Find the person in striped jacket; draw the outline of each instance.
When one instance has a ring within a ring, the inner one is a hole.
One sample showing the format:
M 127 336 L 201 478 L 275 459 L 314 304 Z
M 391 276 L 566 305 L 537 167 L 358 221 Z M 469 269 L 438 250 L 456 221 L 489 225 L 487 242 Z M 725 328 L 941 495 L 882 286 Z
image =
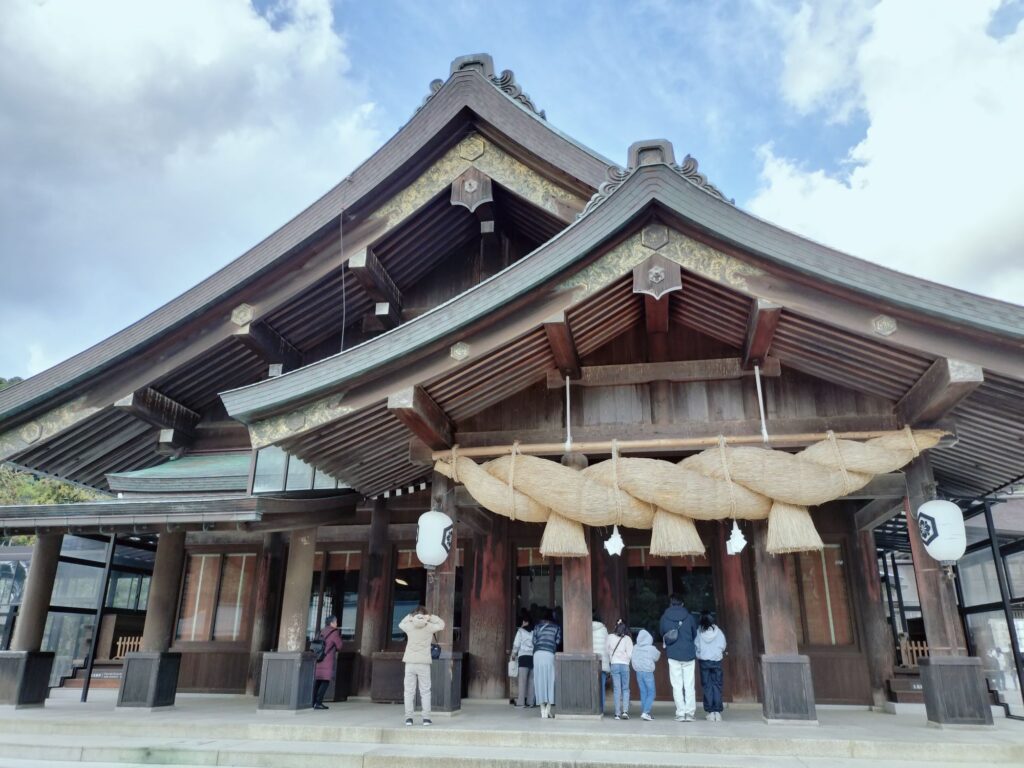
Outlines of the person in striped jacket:
M 534 691 L 536 703 L 541 706 L 541 718 L 550 718 L 554 716 L 551 710 L 554 703 L 555 677 L 555 654 L 561 641 L 561 628 L 553 622 L 554 615 L 550 609 L 546 609 L 541 620 L 537 624 L 533 632 Z

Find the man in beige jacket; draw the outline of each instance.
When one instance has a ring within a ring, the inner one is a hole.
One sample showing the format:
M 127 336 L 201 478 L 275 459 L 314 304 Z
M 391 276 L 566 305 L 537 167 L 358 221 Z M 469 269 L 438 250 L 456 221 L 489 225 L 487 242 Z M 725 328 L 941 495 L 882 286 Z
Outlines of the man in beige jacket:
M 431 642 L 435 633 L 445 628 L 444 620 L 435 615 L 429 614 L 426 607 L 421 605 L 412 613 L 403 618 L 398 627 L 408 636 L 403 659 L 405 669 L 404 684 L 405 726 L 413 726 L 415 692 L 418 684 L 421 702 L 423 725 L 431 725 Z

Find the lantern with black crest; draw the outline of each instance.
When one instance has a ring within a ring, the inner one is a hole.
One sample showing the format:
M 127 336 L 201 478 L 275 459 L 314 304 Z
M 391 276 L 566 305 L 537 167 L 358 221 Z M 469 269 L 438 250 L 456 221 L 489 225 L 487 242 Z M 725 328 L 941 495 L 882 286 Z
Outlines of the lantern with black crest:
M 422 514 L 419 518 L 417 526 L 416 556 L 429 572 L 444 563 L 450 552 L 453 537 L 454 523 L 450 517 L 442 512 L 433 509 Z
M 917 512 L 917 523 L 920 536 L 929 555 L 944 566 L 951 566 L 964 555 L 966 547 L 966 534 L 963 514 L 959 506 L 951 501 L 941 500 L 931 500 L 921 505 Z

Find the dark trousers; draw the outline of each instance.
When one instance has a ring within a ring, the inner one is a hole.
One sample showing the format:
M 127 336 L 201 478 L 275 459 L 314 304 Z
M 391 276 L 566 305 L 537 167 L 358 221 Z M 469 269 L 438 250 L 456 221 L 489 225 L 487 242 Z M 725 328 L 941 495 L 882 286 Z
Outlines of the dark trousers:
M 329 680 L 321 680 L 319 679 L 315 681 L 313 700 L 314 705 L 323 705 L 324 697 L 328 689 L 330 682 Z
M 703 708 L 706 713 L 723 711 L 722 696 L 723 680 L 722 661 L 713 661 L 699 660 L 699 666 L 703 697 Z

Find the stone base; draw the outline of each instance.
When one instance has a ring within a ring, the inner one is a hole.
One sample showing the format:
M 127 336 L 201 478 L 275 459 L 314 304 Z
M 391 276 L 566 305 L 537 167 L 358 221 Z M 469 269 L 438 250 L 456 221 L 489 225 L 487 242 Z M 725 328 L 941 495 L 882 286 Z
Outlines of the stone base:
M 312 708 L 315 662 L 315 655 L 309 652 L 268 652 L 263 654 L 258 708 L 262 710 L 287 710 L 298 711 Z
M 169 652 L 134 652 L 125 657 L 118 697 L 117 707 L 138 707 L 150 709 L 172 707 L 175 702 L 176 692 L 182 654 Z
M 49 682 L 54 660 L 54 653 L 50 652 L 2 651 L 0 655 L 0 705 L 9 705 L 18 708 L 44 706 L 49 690 Z
M 555 715 L 568 717 L 585 716 L 601 717 L 600 684 L 601 659 L 593 653 L 556 653 L 555 658 Z
M 954 656 L 938 656 L 919 659 L 919 666 L 925 699 L 925 707 L 929 724 L 940 726 L 993 726 L 991 703 L 983 675 L 981 660 L 976 657 Z
M 763 688 L 762 713 L 766 723 L 792 723 L 817 724 L 815 702 L 809 657 L 801 655 L 762 655 L 761 660 L 761 668 Z
M 431 708 L 436 713 L 457 712 L 461 707 L 463 652 L 442 651 L 440 659 L 432 660 L 431 671 Z M 371 682 L 371 700 L 380 703 L 404 703 L 404 666 L 401 652 L 375 652 L 372 657 Z M 419 707 L 419 696 L 417 691 L 415 702 Z

